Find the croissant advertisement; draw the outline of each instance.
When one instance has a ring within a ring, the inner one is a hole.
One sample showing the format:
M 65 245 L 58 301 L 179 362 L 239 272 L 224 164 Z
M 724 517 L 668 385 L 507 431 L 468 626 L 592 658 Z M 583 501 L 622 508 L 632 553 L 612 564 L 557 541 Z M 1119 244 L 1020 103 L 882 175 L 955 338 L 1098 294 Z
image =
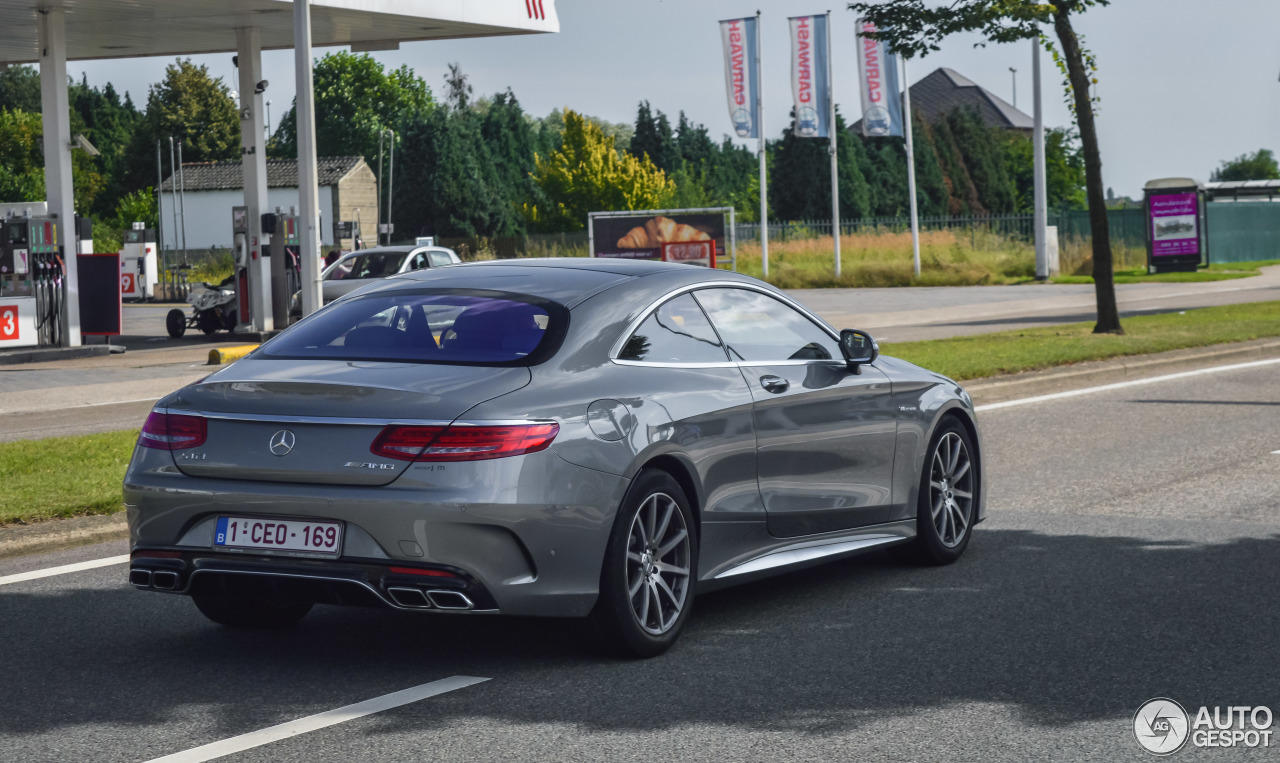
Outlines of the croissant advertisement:
M 656 260 L 663 259 L 663 244 L 710 242 L 717 257 L 723 257 L 725 252 L 725 217 L 723 213 L 685 213 L 672 212 L 658 214 L 594 216 L 590 217 L 593 246 L 592 255 L 598 257 Z

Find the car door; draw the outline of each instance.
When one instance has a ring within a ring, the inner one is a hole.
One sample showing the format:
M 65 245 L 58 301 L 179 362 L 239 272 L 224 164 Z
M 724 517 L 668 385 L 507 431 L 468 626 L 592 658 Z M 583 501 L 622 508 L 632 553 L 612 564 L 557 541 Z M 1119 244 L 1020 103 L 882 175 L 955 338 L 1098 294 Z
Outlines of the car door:
M 793 537 L 888 522 L 892 509 L 892 481 L 896 418 L 888 376 L 867 364 L 856 375 L 847 368 L 835 336 L 793 305 L 764 292 L 746 288 L 717 287 L 693 292 L 745 377 L 754 400 L 753 419 L 757 443 L 758 481 L 771 535 Z
M 753 430 L 753 398 L 736 364 L 731 361 L 706 316 L 691 295 L 685 292 L 664 302 L 647 315 L 621 345 L 613 363 L 621 368 L 602 385 L 601 393 L 622 402 L 635 419 L 633 450 L 638 452 L 658 446 L 682 452 L 697 473 L 705 497 L 701 512 L 705 523 L 759 521 L 764 519 L 756 475 L 756 445 Z

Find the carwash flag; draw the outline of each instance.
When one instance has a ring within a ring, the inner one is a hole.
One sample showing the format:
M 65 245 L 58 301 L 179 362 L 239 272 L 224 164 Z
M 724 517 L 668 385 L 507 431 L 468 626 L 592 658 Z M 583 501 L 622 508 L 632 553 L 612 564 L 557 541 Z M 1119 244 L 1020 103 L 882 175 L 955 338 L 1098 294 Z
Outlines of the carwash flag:
M 869 137 L 903 136 L 903 121 L 898 76 L 899 65 L 897 55 L 891 52 L 886 43 L 866 37 L 861 33 L 876 31 L 875 25 L 860 18 L 857 23 L 859 34 L 857 41 L 862 113 L 862 135 Z
M 794 134 L 798 137 L 811 138 L 828 137 L 830 128 L 830 85 L 828 75 L 828 53 L 827 14 L 790 17 L 791 53 L 791 77 L 795 116 Z
M 726 84 L 729 110 L 735 133 L 742 138 L 759 138 L 759 74 L 757 64 L 757 19 L 753 17 L 720 21 L 725 63 Z

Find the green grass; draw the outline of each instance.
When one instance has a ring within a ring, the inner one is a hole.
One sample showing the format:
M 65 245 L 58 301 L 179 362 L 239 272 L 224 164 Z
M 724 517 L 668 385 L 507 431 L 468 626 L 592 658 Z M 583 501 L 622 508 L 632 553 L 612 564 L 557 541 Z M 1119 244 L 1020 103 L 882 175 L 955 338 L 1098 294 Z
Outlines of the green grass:
M 48 519 L 93 514 L 110 514 L 122 510 L 122 479 L 139 432 L 135 429 L 79 436 L 50 438 L 42 440 L 0 443 L 0 474 L 4 474 L 4 489 L 0 493 L 0 524 L 23 523 Z
M 1122 320 L 1125 335 L 1093 334 L 1091 322 L 926 341 L 883 344 L 883 352 L 909 361 L 959 380 L 1041 369 L 1087 361 L 1280 336 L 1280 302 L 1264 302 L 1189 310 L 1185 312 L 1130 317 Z
M 1211 264 L 1207 270 L 1199 270 L 1191 272 L 1180 272 L 1148 274 L 1145 268 L 1117 269 L 1114 273 L 1114 283 L 1121 284 L 1152 282 L 1198 282 L 1226 280 L 1260 275 L 1259 267 L 1280 264 L 1280 260 L 1263 261 Z M 1089 275 L 1059 275 L 1050 279 L 1052 283 L 1065 284 L 1093 284 L 1093 278 Z

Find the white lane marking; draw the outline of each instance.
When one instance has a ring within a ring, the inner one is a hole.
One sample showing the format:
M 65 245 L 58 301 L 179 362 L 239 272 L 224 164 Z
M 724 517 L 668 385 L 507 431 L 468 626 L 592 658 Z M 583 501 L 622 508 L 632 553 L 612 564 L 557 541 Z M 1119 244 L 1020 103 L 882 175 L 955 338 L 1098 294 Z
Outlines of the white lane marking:
M 129 562 L 130 557 L 126 554 L 49 568 L 0 577 L 0 586 L 91 569 Z
M 341 723 L 488 681 L 487 677 L 453 676 L 343 707 L 216 742 L 152 760 L 146 763 L 200 763 Z
M 1280 450 L 1275 450 L 1277 451 L 1272 451 L 1271 455 L 1280 455 Z
M 1258 367 L 1280 363 L 1280 358 L 1271 359 L 1214 367 L 1104 385 L 1007 401 L 976 406 L 974 410 L 978 412 L 1018 406 L 1067 398 L 1106 391 L 1221 372 Z

